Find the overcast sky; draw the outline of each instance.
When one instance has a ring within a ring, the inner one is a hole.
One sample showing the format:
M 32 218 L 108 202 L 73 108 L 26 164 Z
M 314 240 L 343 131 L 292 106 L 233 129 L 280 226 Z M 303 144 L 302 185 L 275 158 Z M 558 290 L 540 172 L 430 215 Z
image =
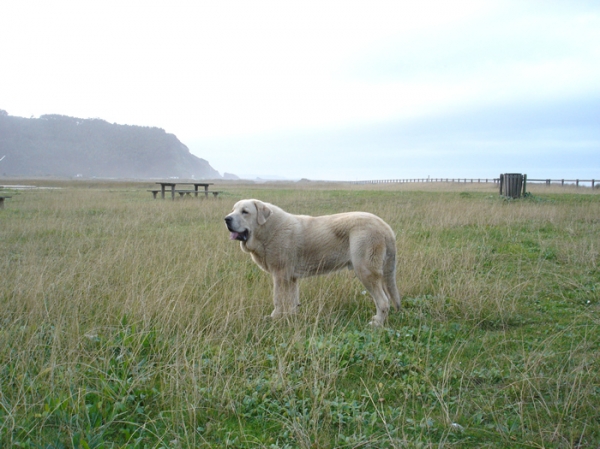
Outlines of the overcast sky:
M 495 177 L 504 172 L 527 173 L 530 178 L 600 178 L 600 1 L 495 1 L 491 0 L 469 1 L 216 1 L 126 1 L 46 1 L 6 0 L 0 8 L 0 108 L 12 115 L 28 117 L 50 114 L 102 119 L 120 124 L 156 126 L 176 135 L 194 154 L 209 161 L 215 170 L 247 176 L 344 180 L 425 177 Z

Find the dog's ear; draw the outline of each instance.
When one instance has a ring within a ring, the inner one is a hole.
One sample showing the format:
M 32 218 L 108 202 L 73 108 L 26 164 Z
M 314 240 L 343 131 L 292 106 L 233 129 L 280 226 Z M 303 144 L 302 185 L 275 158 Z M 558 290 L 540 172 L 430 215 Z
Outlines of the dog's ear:
M 264 225 L 267 220 L 270 216 L 272 212 L 270 208 L 264 203 L 260 201 L 255 201 L 255 205 L 257 210 L 257 221 L 259 225 Z

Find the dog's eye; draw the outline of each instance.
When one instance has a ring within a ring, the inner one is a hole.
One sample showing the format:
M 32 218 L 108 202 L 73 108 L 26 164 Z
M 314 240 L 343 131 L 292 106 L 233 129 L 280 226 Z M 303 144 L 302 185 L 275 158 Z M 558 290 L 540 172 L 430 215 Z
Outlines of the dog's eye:
M 244 209 L 240 212 L 244 215 L 245 215 L 249 213 L 247 210 Z

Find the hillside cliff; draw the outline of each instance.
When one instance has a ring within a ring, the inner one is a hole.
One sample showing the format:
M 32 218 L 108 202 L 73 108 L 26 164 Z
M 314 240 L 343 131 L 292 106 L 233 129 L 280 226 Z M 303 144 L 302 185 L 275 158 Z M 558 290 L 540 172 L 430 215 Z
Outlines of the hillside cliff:
M 177 177 L 182 178 L 209 179 L 220 178 L 219 173 L 205 160 L 192 155 L 187 147 L 174 136 L 159 128 L 112 124 L 100 119 L 83 119 L 57 115 L 46 115 L 30 119 L 8 115 L 5 111 L 0 110 L 0 158 L 5 157 L 0 163 L 0 176 L 50 176 L 67 177 L 132 178 L 136 179 Z

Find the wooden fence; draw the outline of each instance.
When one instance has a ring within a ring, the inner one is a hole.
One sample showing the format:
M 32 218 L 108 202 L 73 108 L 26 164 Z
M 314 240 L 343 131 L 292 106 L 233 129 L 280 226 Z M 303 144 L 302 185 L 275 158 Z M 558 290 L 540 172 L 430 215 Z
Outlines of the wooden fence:
M 528 182 L 537 182 L 544 183 L 547 185 L 556 184 L 560 183 L 562 187 L 565 186 L 565 183 L 573 184 L 577 187 L 579 187 L 581 183 L 589 183 L 591 186 L 591 188 L 595 188 L 596 184 L 599 180 L 592 179 L 590 180 L 583 180 L 577 179 L 573 180 L 561 179 L 528 179 Z
M 498 183 L 500 178 L 472 178 L 474 179 L 468 178 L 415 178 L 413 179 L 398 179 L 376 180 L 372 180 L 354 181 L 353 184 L 379 184 L 402 183 L 431 183 L 435 182 L 454 183 Z
M 498 184 L 500 180 L 499 178 L 420 178 L 411 178 L 409 179 L 397 179 L 371 180 L 353 181 L 352 184 L 381 184 L 404 183 L 434 183 L 438 182 L 451 183 L 491 183 Z M 572 185 L 579 187 L 585 184 L 590 184 L 592 189 L 600 185 L 600 180 L 591 179 L 589 180 L 576 179 L 572 180 L 564 179 L 531 179 L 527 178 L 527 183 L 543 183 L 547 185 L 555 184 L 560 184 L 561 186 Z

